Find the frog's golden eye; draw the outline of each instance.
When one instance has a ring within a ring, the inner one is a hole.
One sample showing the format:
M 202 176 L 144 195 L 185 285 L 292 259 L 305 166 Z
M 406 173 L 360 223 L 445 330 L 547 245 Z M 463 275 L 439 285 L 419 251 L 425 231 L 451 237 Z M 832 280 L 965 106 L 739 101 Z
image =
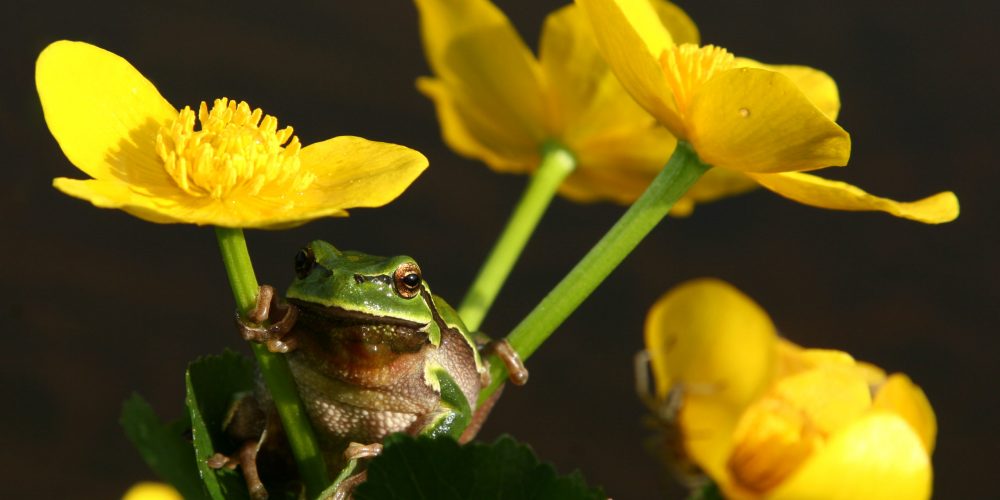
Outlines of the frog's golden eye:
M 316 263 L 314 255 L 310 247 L 304 247 L 297 252 L 294 260 L 296 276 L 300 279 L 305 279 L 314 267 Z
M 422 280 L 419 268 L 416 263 L 408 262 L 400 265 L 394 272 L 394 286 L 397 293 L 404 298 L 413 298 L 419 293 Z

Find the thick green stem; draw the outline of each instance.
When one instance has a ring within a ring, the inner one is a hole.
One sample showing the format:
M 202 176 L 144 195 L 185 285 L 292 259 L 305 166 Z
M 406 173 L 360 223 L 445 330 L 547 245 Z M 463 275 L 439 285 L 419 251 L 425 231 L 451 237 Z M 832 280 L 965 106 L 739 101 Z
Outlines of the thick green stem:
M 458 312 L 463 321 L 470 330 L 478 330 L 483 320 L 527 242 L 550 203 L 563 179 L 574 170 L 576 163 L 571 152 L 559 144 L 551 142 L 544 145 L 542 160 L 503 231 L 480 270 L 472 285 L 459 306 Z
M 265 346 L 251 342 L 251 346 L 282 423 L 309 497 L 314 498 L 322 492 L 329 482 L 326 468 L 313 431 L 306 414 L 286 359 L 281 355 L 269 352 Z M 215 228 L 223 260 L 238 309 L 244 314 L 254 308 L 258 291 L 258 286 L 242 230 L 229 228 Z
M 514 329 L 506 339 L 523 360 L 528 358 L 596 288 L 667 214 L 674 204 L 710 167 L 702 162 L 687 143 L 680 142 L 670 160 L 645 191 L 611 229 L 562 280 Z M 481 392 L 479 401 L 484 402 L 505 381 L 507 376 L 502 364 L 495 355 L 490 357 L 492 384 Z

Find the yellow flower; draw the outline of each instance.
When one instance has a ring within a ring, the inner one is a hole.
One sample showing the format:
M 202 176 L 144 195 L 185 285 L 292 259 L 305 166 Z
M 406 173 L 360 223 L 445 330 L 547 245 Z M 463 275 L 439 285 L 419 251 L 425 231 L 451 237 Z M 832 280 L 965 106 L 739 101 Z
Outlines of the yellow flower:
M 277 120 L 243 102 L 217 98 L 211 106 L 203 102 L 196 112 L 188 106 L 178 111 L 160 95 L 153 85 L 122 57 L 83 42 L 57 41 L 41 52 L 36 65 L 36 83 L 47 124 L 69 161 L 93 179 L 83 180 L 56 178 L 53 185 L 67 194 L 87 200 L 101 208 L 117 208 L 150 222 L 207 224 L 225 227 L 277 228 L 297 225 L 322 216 L 345 216 L 347 208 L 380 206 L 397 197 L 426 167 L 427 161 L 420 153 L 401 146 L 344 136 L 302 147 L 290 127 L 278 128 Z
M 656 399 L 665 404 L 669 396 L 680 399 L 676 413 L 668 416 L 681 434 L 685 454 L 712 479 L 729 498 L 801 499 L 808 498 L 922 499 L 930 497 L 932 480 L 931 459 L 936 431 L 935 414 L 922 391 L 903 374 L 886 375 L 879 367 L 856 361 L 845 352 L 802 348 L 778 337 L 769 317 L 757 304 L 730 285 L 717 280 L 705 279 L 685 283 L 665 295 L 651 309 L 646 326 L 646 343 L 656 383 Z
M 836 84 L 828 75 L 812 68 L 797 66 L 769 66 L 749 59 L 737 58 L 724 49 L 710 45 L 701 46 L 673 37 L 671 32 L 663 28 L 649 0 L 577 0 L 592 21 L 598 45 L 615 74 L 637 102 L 679 138 L 690 143 L 704 163 L 735 172 L 783 196 L 808 205 L 839 210 L 879 210 L 901 217 L 928 223 L 948 222 L 958 216 L 958 201 L 952 192 L 944 192 L 918 201 L 904 203 L 873 196 L 853 186 L 802 173 L 809 170 L 846 165 L 850 154 L 850 137 L 835 121 L 840 105 Z
M 141 482 L 134 485 L 123 495 L 122 500 L 182 500 L 181 495 L 171 486 L 163 483 L 151 482 Z
M 593 40 L 593 33 L 583 12 L 572 4 L 549 14 L 544 24 L 537 59 L 523 41 L 504 14 L 487 0 L 417 0 L 426 55 L 435 77 L 418 78 L 418 89 L 435 102 L 445 142 L 459 154 L 481 160 L 499 172 L 528 173 L 538 168 L 542 147 L 551 140 L 572 151 L 578 166 L 560 186 L 560 193 L 576 201 L 610 200 L 622 203 L 633 203 L 661 169 L 676 145 L 676 139 L 636 104 L 612 74 Z M 666 1 L 657 1 L 655 5 L 665 27 L 679 40 L 698 42 L 697 28 L 681 10 Z M 718 183 L 720 187 L 698 190 L 706 200 L 750 189 L 755 183 L 739 179 Z M 689 212 L 693 198 L 681 200 L 676 212 Z

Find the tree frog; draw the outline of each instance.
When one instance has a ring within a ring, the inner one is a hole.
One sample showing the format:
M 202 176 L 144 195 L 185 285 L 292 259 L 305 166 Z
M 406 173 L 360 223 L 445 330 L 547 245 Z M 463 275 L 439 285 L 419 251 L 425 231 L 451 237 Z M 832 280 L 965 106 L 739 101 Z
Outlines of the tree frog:
M 487 344 L 467 330 L 455 310 L 439 297 L 432 294 L 415 261 L 408 256 L 378 257 L 354 251 L 340 251 L 328 242 L 316 240 L 298 252 L 295 258 L 295 278 L 285 294 L 287 303 L 276 298 L 272 287 L 262 285 L 255 309 L 248 320 L 239 320 L 241 334 L 246 340 L 265 343 L 270 351 L 286 353 L 297 387 L 330 465 L 344 462 L 336 458 L 347 449 L 347 459 L 368 456 L 381 450 L 378 444 L 391 432 L 448 434 L 463 442 L 473 438 L 494 401 L 477 407 L 478 393 L 489 381 L 489 370 L 479 352 L 482 345 L 495 350 L 507 367 L 514 384 L 524 384 L 528 374 L 514 352 L 505 342 Z M 255 394 L 260 409 L 268 415 L 268 429 L 276 420 L 265 388 Z M 258 478 L 252 478 L 244 462 L 244 472 L 251 489 L 262 486 Z

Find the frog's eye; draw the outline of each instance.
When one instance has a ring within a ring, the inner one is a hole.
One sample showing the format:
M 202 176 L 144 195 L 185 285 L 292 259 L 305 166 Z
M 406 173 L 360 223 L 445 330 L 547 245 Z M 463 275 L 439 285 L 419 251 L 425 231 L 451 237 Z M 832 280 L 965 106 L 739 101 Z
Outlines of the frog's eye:
M 422 281 L 420 270 L 416 263 L 408 262 L 400 265 L 394 272 L 394 286 L 398 294 L 405 298 L 414 298 L 419 292 Z
M 309 247 L 304 247 L 297 252 L 294 261 L 296 275 L 300 279 L 305 279 L 316 264 L 315 257 L 312 251 Z

